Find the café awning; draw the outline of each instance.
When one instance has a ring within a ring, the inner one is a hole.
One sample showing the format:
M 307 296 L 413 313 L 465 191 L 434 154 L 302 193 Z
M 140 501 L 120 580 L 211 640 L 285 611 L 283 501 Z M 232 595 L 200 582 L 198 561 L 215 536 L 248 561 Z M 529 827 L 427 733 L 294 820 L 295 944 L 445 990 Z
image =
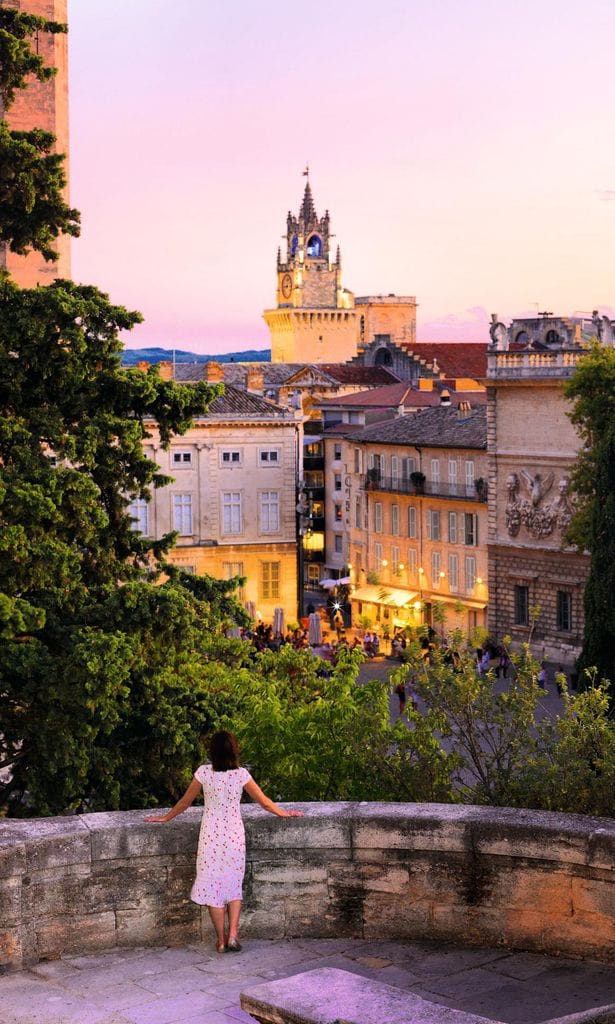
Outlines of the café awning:
M 401 608 L 415 601 L 419 597 L 418 592 L 400 589 L 383 585 L 365 585 L 356 589 L 351 595 L 351 600 L 367 603 L 378 604 L 396 608 Z

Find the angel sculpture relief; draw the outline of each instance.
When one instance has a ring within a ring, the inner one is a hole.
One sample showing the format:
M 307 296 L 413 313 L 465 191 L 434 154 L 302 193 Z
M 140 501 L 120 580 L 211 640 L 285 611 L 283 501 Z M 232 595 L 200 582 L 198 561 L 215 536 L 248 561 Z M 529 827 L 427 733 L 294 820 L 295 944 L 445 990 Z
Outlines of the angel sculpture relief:
M 543 478 L 541 473 L 537 473 L 533 476 L 525 470 L 520 470 L 520 474 L 529 496 L 532 507 L 537 507 L 541 501 L 550 490 L 553 484 L 554 476 L 553 472 L 547 473 Z

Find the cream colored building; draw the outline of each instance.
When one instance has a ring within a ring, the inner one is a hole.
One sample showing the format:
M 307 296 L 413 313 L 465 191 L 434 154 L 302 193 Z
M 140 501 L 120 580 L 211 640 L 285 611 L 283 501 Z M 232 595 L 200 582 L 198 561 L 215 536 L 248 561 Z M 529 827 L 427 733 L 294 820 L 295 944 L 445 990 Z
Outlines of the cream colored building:
M 168 450 L 162 449 L 155 424 L 147 424 L 152 438 L 144 443 L 145 452 L 174 482 L 153 492 L 150 503 L 140 500 L 131 505 L 136 529 L 156 539 L 173 530 L 178 532 L 176 547 L 169 552 L 169 560 L 191 572 L 206 573 L 221 579 L 244 575 L 246 582 L 239 596 L 242 602 L 252 602 L 265 621 L 272 621 L 275 608 L 283 607 L 288 621 L 297 618 L 296 490 L 302 441 L 302 416 L 294 410 L 281 408 L 259 396 L 227 386 L 225 394 L 213 402 L 207 415 L 198 418 L 184 436 L 174 437 Z
M 483 406 L 475 409 L 435 407 L 421 413 L 379 422 L 355 431 L 329 429 L 326 438 L 326 490 L 331 499 L 327 504 L 326 535 L 327 565 L 333 573 L 348 574 L 352 581 L 351 599 L 354 623 L 366 616 L 386 627 L 437 622 L 434 605 L 443 610 L 446 630 L 458 627 L 470 634 L 475 627 L 485 625 L 487 598 L 486 410 Z M 422 485 L 411 475 L 418 472 L 426 476 Z
M 489 456 L 489 580 L 490 588 L 489 627 L 494 636 L 510 635 L 516 644 L 532 639 L 536 656 L 570 666 L 580 652 L 584 630 L 583 595 L 589 567 L 589 557 L 565 546 L 565 532 L 573 513 L 568 481 L 579 447 L 579 438 L 568 416 L 571 407 L 563 395 L 563 385 L 571 377 L 590 340 L 600 338 L 603 343 L 613 344 L 614 329 L 610 321 L 595 314 L 593 319 L 566 319 L 544 314 L 534 318 L 513 320 L 508 327 L 494 319 L 491 328 L 492 345 L 488 353 L 487 381 Z

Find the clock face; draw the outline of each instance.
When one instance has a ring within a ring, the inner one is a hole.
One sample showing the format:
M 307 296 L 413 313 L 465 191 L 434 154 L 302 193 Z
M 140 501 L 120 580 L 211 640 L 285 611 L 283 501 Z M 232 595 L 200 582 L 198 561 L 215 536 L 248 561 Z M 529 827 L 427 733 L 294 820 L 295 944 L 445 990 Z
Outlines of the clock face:
M 281 288 L 282 294 L 285 298 L 289 298 L 292 292 L 292 278 L 290 274 L 285 274 L 282 278 L 281 284 Z

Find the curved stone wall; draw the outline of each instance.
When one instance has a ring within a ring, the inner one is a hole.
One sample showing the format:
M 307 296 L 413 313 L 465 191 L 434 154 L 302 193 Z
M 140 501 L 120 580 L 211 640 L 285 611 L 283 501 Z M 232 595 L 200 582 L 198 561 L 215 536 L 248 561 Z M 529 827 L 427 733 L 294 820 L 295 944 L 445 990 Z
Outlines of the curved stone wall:
M 615 962 L 615 820 L 517 810 L 438 805 L 339 803 L 303 805 L 305 818 L 278 819 L 251 805 L 243 808 L 249 850 L 242 931 L 245 937 L 297 937 L 434 938 L 461 943 L 495 945 Z M 169 945 L 211 937 L 208 917 L 189 900 L 200 815 L 197 808 L 165 825 L 143 823 L 146 812 L 100 813 L 74 817 L 0 822 L 0 964 L 17 967 L 70 952 L 84 953 L 115 946 Z

